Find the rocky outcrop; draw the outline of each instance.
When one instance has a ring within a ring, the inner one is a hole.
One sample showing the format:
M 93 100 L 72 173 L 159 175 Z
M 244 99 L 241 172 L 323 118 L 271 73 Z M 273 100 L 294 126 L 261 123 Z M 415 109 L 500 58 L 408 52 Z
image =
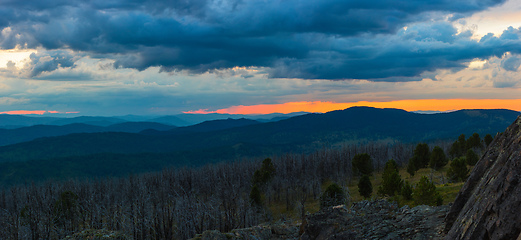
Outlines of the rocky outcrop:
M 503 133 L 497 135 L 473 170 L 467 181 L 463 186 L 446 218 L 446 224 L 445 229 L 448 233 L 446 239 L 521 239 L 521 188 L 519 184 L 521 180 L 521 116 Z
M 449 206 L 432 207 L 423 205 L 412 208 L 406 206 L 399 208 L 395 203 L 391 203 L 385 200 L 376 201 L 363 201 L 353 204 L 351 208 L 342 205 L 325 209 L 307 216 L 306 222 L 299 231 L 299 224 L 289 221 L 263 224 L 249 228 L 237 229 L 227 233 L 222 233 L 218 231 L 207 231 L 196 236 L 193 240 L 238 239 L 257 239 L 294 240 L 298 239 L 307 240 L 360 239 L 443 239 L 443 221 L 449 209 Z
M 87 229 L 89 230 L 84 230 L 80 232 L 74 233 L 75 234 L 60 239 L 67 240 L 82 240 L 86 239 L 105 240 L 128 240 L 132 239 L 132 238 L 121 232 L 102 229 Z M 53 237 L 50 238 L 53 239 Z
M 226 233 L 222 233 L 216 230 L 209 230 L 195 236 L 192 240 L 237 240 L 241 239 L 278 240 L 287 240 L 291 239 L 294 240 L 299 239 L 299 225 L 301 224 L 289 221 L 277 221 L 279 222 L 262 224 L 248 228 L 235 229 L 230 232 Z
M 433 207 L 424 205 L 411 208 L 407 206 L 400 208 L 394 203 L 384 200 L 376 201 L 363 201 L 356 203 L 349 209 L 344 206 L 338 206 L 320 211 L 308 217 L 308 222 L 301 240 L 364 239 L 442 239 L 443 221 L 449 207 L 445 206 Z

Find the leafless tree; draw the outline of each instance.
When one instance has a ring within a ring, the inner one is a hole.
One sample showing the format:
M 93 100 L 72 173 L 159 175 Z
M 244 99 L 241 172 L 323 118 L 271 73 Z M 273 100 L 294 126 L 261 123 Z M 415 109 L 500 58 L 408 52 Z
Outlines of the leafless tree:
M 7 189 L 0 189 L 0 235 L 0 239 L 58 239 L 86 229 L 101 229 L 121 232 L 133 239 L 186 239 L 210 229 L 225 231 L 252 226 L 268 220 L 272 217 L 267 208 L 259 208 L 251 205 L 249 195 L 252 185 L 252 177 L 264 158 L 242 159 L 194 168 L 165 169 L 161 172 L 133 175 L 123 178 L 113 178 L 59 181 L 13 186 Z M 284 154 L 277 156 L 271 156 L 276 175 L 262 187 L 266 204 L 284 204 L 286 211 L 298 211 L 301 216 L 306 212 L 306 202 L 318 200 L 322 192 L 321 185 L 327 181 L 337 182 L 344 189 L 352 178 L 351 161 L 352 157 L 360 153 L 368 153 L 372 158 L 374 166 L 378 169 L 388 160 L 394 158 L 402 167 L 412 155 L 414 145 L 399 143 L 386 144 L 374 143 L 367 143 L 324 148 L 309 154 Z

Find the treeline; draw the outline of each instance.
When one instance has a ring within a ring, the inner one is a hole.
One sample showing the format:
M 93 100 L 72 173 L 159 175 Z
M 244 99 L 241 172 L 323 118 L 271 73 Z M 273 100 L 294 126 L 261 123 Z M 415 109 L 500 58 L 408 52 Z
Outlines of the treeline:
M 432 147 L 425 143 L 418 143 L 414 149 L 412 156 L 408 161 L 406 170 L 412 178 L 418 170 L 426 168 L 431 168 L 430 180 L 425 176 L 421 176 L 420 181 L 412 184 L 402 179 L 399 172 L 399 167 L 395 160 L 391 159 L 386 163 L 382 173 L 382 180 L 377 192 L 377 197 L 389 197 L 390 201 L 405 202 L 414 200 L 412 203 L 416 205 L 426 204 L 427 205 L 441 205 L 443 202 L 443 198 L 437 190 L 433 178 L 433 173 L 437 172 L 441 178 L 438 184 L 444 184 L 448 182 L 457 182 L 464 181 L 468 177 L 469 171 L 468 166 L 474 166 L 477 162 L 485 149 L 493 140 L 492 136 L 488 133 L 482 140 L 478 133 L 474 133 L 467 139 L 464 134 L 460 135 L 457 140 L 450 144 L 439 142 Z M 370 155 L 365 154 L 357 154 L 352 160 L 353 173 L 359 177 L 358 190 L 361 196 L 365 198 L 371 197 L 373 193 L 373 187 L 370 178 L 373 174 L 373 168 Z M 331 198 L 335 199 L 334 194 L 342 195 L 333 183 L 329 192 L 324 193 Z M 447 179 L 444 178 L 446 172 Z M 449 164 L 447 168 L 444 167 Z
M 272 157 L 273 173 L 266 181 L 257 181 L 259 190 L 262 194 L 260 204 L 256 204 L 251 201 L 251 196 L 255 172 L 262 168 L 261 159 L 230 162 L 205 166 L 198 168 L 166 169 L 161 172 L 136 175 L 124 178 L 88 180 L 75 180 L 19 185 L 0 190 L 0 235 L 0 239 L 59 239 L 84 230 L 99 230 L 116 231 L 132 239 L 186 239 L 206 230 L 215 229 L 226 232 L 233 229 L 247 227 L 271 220 L 274 216 L 266 206 L 273 204 L 283 205 L 287 211 L 299 211 L 302 215 L 306 210 L 306 202 L 318 200 L 322 194 L 322 184 L 328 181 L 338 182 L 347 192 L 347 181 L 353 178 L 351 159 L 357 154 L 364 153 L 370 154 L 374 168 L 380 171 L 389 159 L 395 159 L 399 165 L 405 165 L 412 156 L 414 145 L 398 143 L 392 144 L 378 144 L 371 143 L 362 145 L 346 145 L 336 149 L 330 148 L 317 151 L 311 154 L 289 154 Z

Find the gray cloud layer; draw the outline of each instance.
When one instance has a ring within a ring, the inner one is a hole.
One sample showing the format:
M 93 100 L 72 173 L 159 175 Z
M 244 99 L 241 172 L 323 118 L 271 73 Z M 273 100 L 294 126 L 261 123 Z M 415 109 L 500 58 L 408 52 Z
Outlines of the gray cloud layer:
M 86 53 L 93 57 L 109 57 L 115 59 L 115 67 L 143 69 L 156 65 L 167 71 L 187 70 L 194 73 L 199 73 L 238 66 L 268 67 L 270 77 L 282 78 L 327 79 L 369 79 L 377 81 L 403 81 L 416 80 L 423 73 L 441 68 L 454 69 L 461 68 L 472 59 L 499 56 L 508 51 L 518 54 L 521 49 L 520 29 L 509 28 L 501 37 L 486 36 L 479 41 L 470 40 L 470 32 L 457 33 L 455 27 L 440 18 L 449 14 L 455 19 L 501 4 L 505 0 L 468 0 L 464 1 L 442 0 L 413 1 L 321 0 L 313 1 L 289 0 L 285 1 L 241 0 L 219 1 L 215 0 L 167 1 L 138 0 L 46 1 L 34 0 L 28 1 L 0 0 L 0 48 L 9 49 L 19 46 L 30 48 L 41 47 L 51 50 L 68 49 Z M 41 62 L 38 58 L 32 58 L 34 65 L 32 76 L 61 67 L 73 67 L 72 56 L 62 55 L 53 56 L 52 61 Z M 506 62 L 503 67 L 510 70 L 520 65 L 516 62 Z

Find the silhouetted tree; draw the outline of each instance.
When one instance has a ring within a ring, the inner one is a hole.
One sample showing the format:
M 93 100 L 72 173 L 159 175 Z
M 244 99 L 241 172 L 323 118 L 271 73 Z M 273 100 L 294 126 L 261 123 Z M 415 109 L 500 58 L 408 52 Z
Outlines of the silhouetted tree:
M 417 168 L 416 163 L 417 162 L 415 158 L 414 160 L 414 157 L 410 159 L 407 165 L 407 170 L 406 168 L 407 172 L 411 175 L 409 176 L 414 176 L 416 171 L 418 170 L 418 166 Z
M 403 197 L 406 200 L 410 200 L 412 199 L 413 189 L 412 185 L 407 181 L 405 181 L 403 185 L 400 193 Z
M 488 147 L 493 140 L 493 137 L 489 134 L 488 134 L 484 137 L 484 141 L 487 147 Z
M 452 145 L 449 151 L 449 155 L 453 158 L 460 157 L 464 155 L 466 153 L 467 145 L 464 134 L 461 134 L 458 138 Z
M 368 175 L 363 175 L 360 179 L 358 185 L 358 190 L 361 196 L 365 197 L 363 198 L 367 198 L 371 197 L 373 189 L 372 184 Z
M 378 190 L 378 194 L 384 195 L 393 196 L 400 193 L 402 186 L 403 182 L 400 175 L 399 176 L 398 166 L 394 160 L 390 159 L 386 164 L 384 168 L 384 172 L 382 174 L 382 184 L 379 188 Z
M 478 133 L 473 133 L 473 135 L 468 138 L 466 142 L 466 147 L 465 152 L 469 149 L 475 148 L 476 149 L 481 149 L 483 146 L 481 142 L 481 139 Z
M 76 230 L 78 222 L 77 216 L 79 212 L 78 195 L 71 191 L 65 191 L 61 193 L 60 192 L 60 196 L 56 202 L 54 208 L 55 223 L 60 227 L 64 229 L 66 233 L 74 232 Z
M 412 176 L 414 176 L 415 172 L 420 169 L 428 166 L 430 158 L 430 151 L 428 145 L 425 143 L 419 143 L 414 150 L 414 154 L 413 154 L 412 158 L 409 159 L 409 162 L 407 166 L 407 172 Z
M 326 208 L 331 206 L 335 206 L 344 204 L 346 200 L 345 194 L 341 187 L 337 184 L 335 183 L 331 183 L 327 188 L 322 195 L 320 199 L 320 208 Z
M 421 143 L 417 145 L 414 151 L 414 157 L 416 157 L 417 165 L 418 169 L 425 168 L 429 165 L 430 151 L 430 150 L 427 144 L 425 143 Z
M 255 171 L 253 178 L 253 183 L 258 185 L 262 185 L 265 184 L 272 179 L 275 174 L 275 168 L 270 158 L 267 158 L 263 160 L 261 167 L 259 170 Z
M 457 182 L 466 180 L 468 176 L 469 170 L 467 169 L 467 165 L 465 161 L 465 158 L 459 157 L 461 158 L 456 158 L 450 163 L 450 167 L 447 171 L 447 175 L 451 181 Z M 468 150 L 471 151 L 471 149 Z
M 459 144 L 460 148 L 460 150 L 462 151 L 462 155 L 467 148 L 466 143 L 465 134 L 461 134 L 458 138 L 458 140 L 457 140 Z
M 459 157 L 463 154 L 459 141 L 455 141 L 451 146 L 449 150 L 449 154 L 451 158 L 455 158 Z
M 443 150 L 443 149 L 438 146 L 435 146 L 433 150 L 431 155 L 430 162 L 430 166 L 432 169 L 439 170 L 443 167 L 448 163 L 448 160 Z
M 358 173 L 361 175 L 372 175 L 373 171 L 372 159 L 371 159 L 370 155 L 366 153 L 361 153 L 363 154 L 356 154 L 353 158 L 352 163 L 352 167 L 353 171 Z
M 478 156 L 472 149 L 468 149 L 466 154 L 465 157 L 466 163 L 471 166 L 473 166 L 479 161 L 479 157 Z
M 253 186 L 250 192 L 249 198 L 252 205 L 255 206 L 259 207 L 263 205 L 261 197 L 261 193 L 257 185 L 253 185 Z
M 437 190 L 436 191 L 436 186 L 425 176 L 423 176 L 420 180 L 416 186 L 413 191 L 413 198 L 416 205 L 429 205 L 434 206 L 434 205 L 438 206 L 443 204 L 443 200 L 441 196 Z

